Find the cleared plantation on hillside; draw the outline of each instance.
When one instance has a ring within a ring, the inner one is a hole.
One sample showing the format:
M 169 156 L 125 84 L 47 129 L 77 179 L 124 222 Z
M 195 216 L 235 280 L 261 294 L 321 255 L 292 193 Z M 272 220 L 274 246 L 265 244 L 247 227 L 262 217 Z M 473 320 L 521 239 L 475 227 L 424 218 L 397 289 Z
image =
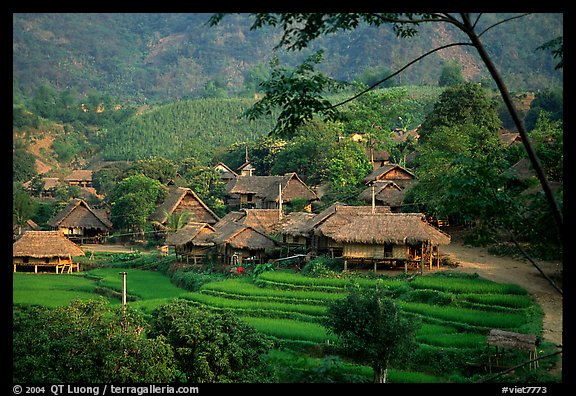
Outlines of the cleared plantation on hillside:
M 192 301 L 200 307 L 218 311 L 231 310 L 257 330 L 269 336 L 276 344 L 275 352 L 269 355 L 270 362 L 281 371 L 286 364 L 294 365 L 295 370 L 317 370 L 326 363 L 350 375 L 349 381 L 371 381 L 371 369 L 349 363 L 327 363 L 328 356 L 337 354 L 335 347 L 337 339 L 321 325 L 331 302 L 345 297 L 349 287 L 373 287 L 378 283 L 384 287 L 406 313 L 421 318 L 421 326 L 417 334 L 418 349 L 410 367 L 392 367 L 389 380 L 393 382 L 444 382 L 452 375 L 465 377 L 470 364 L 481 365 L 486 363 L 486 338 L 490 329 L 497 328 L 515 332 L 541 334 L 542 322 L 542 310 L 523 289 L 514 285 L 499 284 L 475 276 L 440 273 L 419 276 L 411 280 L 401 275 L 396 277 L 368 277 L 312 278 L 287 270 L 265 272 L 256 277 L 250 275 L 234 276 L 206 282 L 195 291 L 189 291 L 175 286 L 165 272 L 146 270 L 141 268 L 153 269 L 151 254 L 126 258 L 108 267 L 100 267 L 79 274 L 14 274 L 14 304 L 64 305 L 74 299 L 98 298 L 98 293 L 117 305 L 120 301 L 122 278 L 118 272 L 128 271 L 127 284 L 129 304 L 149 314 L 160 304 L 179 298 Z M 285 372 L 285 382 L 296 381 L 294 372 Z M 141 263 L 135 267 L 131 265 L 132 260 Z

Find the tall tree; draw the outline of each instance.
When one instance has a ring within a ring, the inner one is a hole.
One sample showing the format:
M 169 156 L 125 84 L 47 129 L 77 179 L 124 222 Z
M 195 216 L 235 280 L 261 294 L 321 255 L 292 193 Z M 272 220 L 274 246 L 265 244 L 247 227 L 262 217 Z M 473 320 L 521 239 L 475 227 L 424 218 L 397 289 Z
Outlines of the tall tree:
M 327 318 L 324 323 L 329 332 L 338 336 L 338 340 L 347 355 L 351 356 L 357 363 L 369 365 L 374 369 L 374 383 L 385 383 L 387 379 L 387 371 L 390 364 L 398 359 L 408 359 L 416 345 L 415 336 L 419 323 L 415 318 L 406 316 L 391 298 L 387 297 L 384 289 L 379 287 L 364 289 L 357 288 L 352 290 L 346 298 L 337 300 L 329 305 Z
M 119 182 L 112 192 L 107 198 L 111 205 L 111 220 L 117 229 L 124 229 L 139 232 L 143 232 L 148 217 L 154 210 L 156 206 L 165 195 L 165 190 L 160 182 L 144 175 L 138 174 L 126 178 Z

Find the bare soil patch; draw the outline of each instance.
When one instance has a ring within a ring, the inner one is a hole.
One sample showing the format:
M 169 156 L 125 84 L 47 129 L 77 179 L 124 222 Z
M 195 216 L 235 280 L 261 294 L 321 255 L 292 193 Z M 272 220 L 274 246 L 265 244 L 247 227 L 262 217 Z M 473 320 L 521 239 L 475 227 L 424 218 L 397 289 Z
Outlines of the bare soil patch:
M 468 273 L 476 273 L 485 278 L 501 283 L 509 283 L 516 284 L 526 289 L 536 300 L 540 305 L 544 313 L 543 326 L 543 335 L 545 339 L 558 345 L 562 345 L 563 315 L 563 297 L 554 287 L 538 270 L 530 261 L 504 256 L 491 255 L 486 248 L 468 246 L 459 241 L 454 241 L 449 245 L 442 247 L 441 254 L 449 258 L 452 262 L 457 263 L 457 267 L 446 267 L 447 270 Z M 546 275 L 550 278 L 561 288 L 557 281 L 562 271 L 562 262 L 550 261 L 536 261 L 538 265 Z

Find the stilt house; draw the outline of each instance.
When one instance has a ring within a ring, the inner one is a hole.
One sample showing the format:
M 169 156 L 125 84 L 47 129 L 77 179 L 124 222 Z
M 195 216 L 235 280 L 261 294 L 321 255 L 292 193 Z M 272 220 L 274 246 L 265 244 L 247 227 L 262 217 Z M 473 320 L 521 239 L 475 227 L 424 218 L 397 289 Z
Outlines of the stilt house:
M 158 206 L 154 213 L 149 218 L 158 229 L 165 229 L 170 216 L 176 213 L 190 213 L 191 217 L 189 221 L 199 223 L 207 223 L 212 225 L 218 222 L 220 219 L 198 196 L 195 192 L 188 188 L 178 187 L 171 187 L 166 198 L 162 204 Z
M 14 273 L 19 269 L 26 271 L 30 271 L 33 267 L 35 273 L 39 272 L 50 272 L 54 271 L 57 273 L 80 271 L 80 264 L 73 261 L 73 256 L 85 256 L 84 251 L 77 245 L 66 237 L 59 231 L 27 231 L 20 239 L 13 243 L 13 259 Z
M 81 243 L 92 242 L 103 242 L 105 238 L 114 227 L 108 218 L 106 212 L 102 210 L 94 210 L 83 200 L 76 198 L 70 201 L 66 207 L 56 214 L 53 218 L 48 221 L 53 230 L 57 230 L 70 239 Z

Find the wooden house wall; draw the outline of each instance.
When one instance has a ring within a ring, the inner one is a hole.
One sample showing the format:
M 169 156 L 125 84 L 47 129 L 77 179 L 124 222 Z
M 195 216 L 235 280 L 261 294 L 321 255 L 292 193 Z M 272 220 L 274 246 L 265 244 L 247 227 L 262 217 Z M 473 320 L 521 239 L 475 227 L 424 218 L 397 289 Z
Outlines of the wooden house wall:
M 292 178 L 282 192 L 282 196 L 284 201 L 289 201 L 293 199 L 302 197 L 308 199 L 313 199 L 312 194 L 308 188 L 296 179 Z
M 386 250 L 385 245 L 379 244 L 367 245 L 369 244 L 345 244 L 343 248 L 343 256 L 351 258 L 372 259 L 387 259 L 392 258 L 401 259 L 406 258 L 406 247 L 402 245 L 392 245 Z
M 175 209 L 173 213 L 184 212 L 191 212 L 193 215 L 192 221 L 199 222 L 203 222 L 211 224 L 215 224 L 216 220 L 192 195 L 186 194 L 182 199 L 179 204 Z
M 213 247 L 209 246 L 197 246 L 190 244 L 192 243 L 187 243 L 187 244 L 175 246 L 175 251 L 176 255 L 181 257 L 181 258 L 188 262 L 192 261 L 196 264 L 201 264 L 204 257 L 210 250 Z
M 251 209 L 269 209 L 268 207 L 264 207 L 262 200 L 256 197 L 255 194 L 249 193 L 251 194 L 239 194 L 239 206 L 240 208 Z
M 381 177 L 382 180 L 386 179 L 387 180 L 409 180 L 413 179 L 413 176 L 400 169 L 391 169 L 391 170 L 383 175 L 385 177 Z

